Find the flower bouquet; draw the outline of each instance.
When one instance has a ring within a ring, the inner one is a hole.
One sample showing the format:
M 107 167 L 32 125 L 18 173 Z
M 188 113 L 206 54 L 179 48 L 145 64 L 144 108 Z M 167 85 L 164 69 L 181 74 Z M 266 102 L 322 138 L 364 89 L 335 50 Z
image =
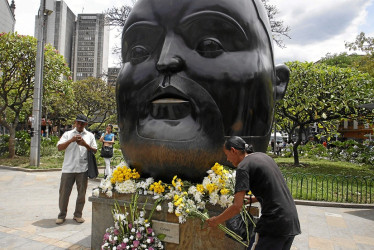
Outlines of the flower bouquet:
M 114 171 L 111 177 L 110 175 L 100 183 L 99 188 L 93 190 L 93 195 L 98 197 L 100 192 L 105 194 L 112 198 L 113 192 L 138 195 L 141 194 L 151 196 L 158 201 L 158 204 L 163 201 L 167 201 L 168 209 L 168 213 L 173 213 L 178 217 L 179 223 L 184 223 L 188 217 L 200 218 L 204 223 L 209 217 L 206 207 L 207 204 L 215 205 L 219 205 L 223 208 L 226 208 L 232 204 L 234 199 L 235 176 L 236 171 L 228 168 L 216 163 L 211 169 L 207 171 L 207 175 L 200 184 L 194 184 L 182 180 L 175 175 L 171 184 L 164 183 L 160 181 L 155 182 L 153 178 L 141 179 L 139 174 L 134 169 L 132 170 L 126 166 L 118 166 Z M 244 239 L 223 225 L 219 225 L 219 228 L 234 239 L 245 245 L 247 244 Z M 113 240 L 116 235 L 114 229 L 109 230 Z M 156 206 L 159 211 L 162 206 Z M 122 219 L 116 219 L 117 222 L 124 220 Z
M 153 250 L 156 249 L 164 249 L 163 243 L 160 241 L 166 236 L 162 234 L 156 235 L 151 226 L 150 220 L 155 209 L 160 201 L 156 201 L 154 206 L 148 218 L 145 218 L 145 209 L 139 210 L 137 201 L 138 201 L 139 194 L 134 194 L 128 209 L 125 205 L 123 212 L 117 202 L 116 202 L 112 211 L 114 222 L 114 226 L 107 228 L 103 238 L 103 243 L 101 249 L 117 249 L 115 250 L 130 249 L 134 250 L 141 249 Z

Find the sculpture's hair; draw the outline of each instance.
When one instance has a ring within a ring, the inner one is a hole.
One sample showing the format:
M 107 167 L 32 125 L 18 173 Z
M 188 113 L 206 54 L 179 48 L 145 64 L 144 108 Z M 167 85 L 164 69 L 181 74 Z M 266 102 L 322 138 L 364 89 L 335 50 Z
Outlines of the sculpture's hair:
M 241 137 L 237 136 L 233 136 L 225 140 L 224 147 L 228 150 L 232 149 L 230 148 L 236 148 L 234 149 L 239 150 L 246 153 L 254 153 L 253 146 L 246 143 Z

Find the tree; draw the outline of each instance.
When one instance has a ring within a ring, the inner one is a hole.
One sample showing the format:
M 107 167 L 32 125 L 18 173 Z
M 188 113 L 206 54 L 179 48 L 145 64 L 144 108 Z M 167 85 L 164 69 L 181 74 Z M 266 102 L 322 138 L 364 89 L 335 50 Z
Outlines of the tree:
M 75 114 L 80 113 L 84 114 L 92 121 L 99 123 L 99 126 L 103 124 L 103 123 L 112 122 L 113 116 L 116 112 L 116 104 L 111 100 L 115 100 L 115 87 L 107 84 L 106 82 L 99 78 L 90 77 L 85 79 L 78 81 L 73 84 L 73 90 L 75 99 L 74 102 L 73 107 L 75 111 Z
M 369 75 L 350 68 L 340 68 L 323 64 L 315 64 L 307 62 L 296 62 L 285 63 L 291 69 L 290 80 L 286 94 L 283 100 L 279 101 L 276 108 L 277 123 L 283 127 L 288 127 L 288 131 L 298 128 L 298 138 L 293 147 L 295 165 L 299 165 L 298 151 L 298 147 L 301 143 L 303 131 L 312 124 L 317 123 L 321 124 L 343 118 L 353 117 L 358 115 L 358 106 L 363 103 L 372 102 L 374 98 L 371 91 L 374 87 L 374 82 Z
M 9 157 L 12 158 L 15 156 L 15 134 L 16 128 L 20 121 L 25 121 L 32 110 L 32 99 L 34 87 L 35 66 L 36 60 L 37 42 L 36 38 L 29 36 L 23 36 L 16 33 L 1 33 L 0 36 L 0 118 L 0 124 L 9 130 L 10 135 L 9 144 Z M 58 90 L 62 92 L 69 88 L 70 81 L 66 80 L 62 80 L 62 76 L 66 78 L 70 77 L 70 71 L 65 62 L 63 56 L 59 55 L 55 49 L 50 45 L 45 46 L 45 60 L 43 78 L 43 85 L 45 90 Z M 46 98 L 54 94 L 55 92 L 43 91 Z
M 360 51 L 365 53 L 365 55 L 361 56 L 360 59 L 354 62 L 354 67 L 363 72 L 367 72 L 369 74 L 373 77 L 374 77 L 374 37 L 366 37 L 364 32 L 362 32 L 355 38 L 357 39 L 353 42 L 346 42 L 344 46 L 350 50 L 356 51 Z
M 325 57 L 321 58 L 317 63 L 323 63 L 330 66 L 334 66 L 342 68 L 356 68 L 355 65 L 360 59 L 362 56 L 355 53 L 353 54 L 349 54 L 345 52 L 337 54 L 332 54 L 328 53 Z
M 281 48 L 285 48 L 286 47 L 283 42 L 283 37 L 289 38 L 290 40 L 290 36 L 287 34 L 291 31 L 289 26 L 284 26 L 284 22 L 276 19 L 276 15 L 279 14 L 279 11 L 275 5 L 272 5 L 268 4 L 269 0 L 262 0 L 263 3 L 267 12 L 270 23 L 273 39 L 276 44 Z
M 269 0 L 261 0 L 263 3 L 268 15 L 274 42 L 280 47 L 284 48 L 285 46 L 283 42 L 283 37 L 290 38 L 288 34 L 290 30 L 289 26 L 284 25 L 283 21 L 275 19 L 278 13 L 279 15 L 279 11 L 276 6 L 269 4 Z M 131 11 L 134 4 L 135 4 L 136 0 L 133 0 L 131 6 L 127 5 L 120 7 L 113 7 L 109 9 L 105 12 L 106 16 L 106 22 L 109 26 L 123 28 L 125 24 L 127 18 Z M 113 53 L 120 53 L 120 48 L 114 48 Z

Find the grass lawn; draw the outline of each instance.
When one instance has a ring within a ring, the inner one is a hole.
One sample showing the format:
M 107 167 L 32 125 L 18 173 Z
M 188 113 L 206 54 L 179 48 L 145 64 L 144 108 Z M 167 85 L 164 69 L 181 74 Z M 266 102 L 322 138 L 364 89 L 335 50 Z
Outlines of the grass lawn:
M 361 165 L 353 163 L 345 162 L 336 162 L 328 160 L 314 160 L 306 158 L 300 158 L 300 166 L 294 166 L 294 162 L 293 158 L 273 158 L 277 163 L 283 172 L 301 173 L 318 174 L 329 174 L 336 175 L 367 176 L 374 176 L 374 165 Z

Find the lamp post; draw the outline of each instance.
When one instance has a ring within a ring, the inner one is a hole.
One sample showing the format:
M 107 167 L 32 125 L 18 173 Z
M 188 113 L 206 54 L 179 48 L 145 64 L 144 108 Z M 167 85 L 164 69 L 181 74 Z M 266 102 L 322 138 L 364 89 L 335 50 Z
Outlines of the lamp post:
M 30 119 L 32 128 L 31 129 L 31 135 L 30 158 L 30 166 L 40 166 L 40 151 L 41 129 L 42 102 L 43 78 L 44 52 L 45 36 L 47 20 L 48 16 L 51 12 L 51 11 L 46 12 L 45 0 L 41 0 L 38 15 L 38 31 L 37 52 L 36 56 L 35 77 L 34 91 L 33 102 L 33 109 L 32 118 Z

